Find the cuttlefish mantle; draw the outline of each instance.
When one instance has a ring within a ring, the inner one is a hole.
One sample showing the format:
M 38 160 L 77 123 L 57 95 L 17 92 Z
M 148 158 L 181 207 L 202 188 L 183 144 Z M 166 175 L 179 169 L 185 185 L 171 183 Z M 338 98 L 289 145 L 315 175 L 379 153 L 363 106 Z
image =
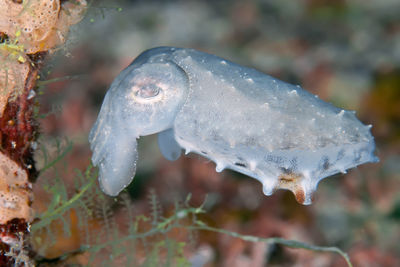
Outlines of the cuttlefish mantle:
M 167 47 L 160 47 L 144 51 L 115 79 L 106 95 L 97 120 L 90 133 L 89 139 L 93 153 L 92 163 L 100 168 L 99 179 L 102 189 L 106 194 L 115 196 L 131 182 L 135 174 L 138 156 L 137 149 L 137 137 L 158 133 L 159 149 L 168 160 L 175 160 L 180 157 L 182 150 L 199 154 L 215 162 L 217 171 L 231 169 L 259 180 L 262 184 L 264 193 L 269 196 L 277 189 L 291 190 L 301 204 L 310 204 L 312 195 L 321 179 L 368 162 L 375 162 L 379 159 L 374 155 L 375 143 L 369 127 L 359 121 L 353 112 L 337 108 L 297 86 L 286 83 L 254 69 L 242 66 L 216 56 L 190 49 Z

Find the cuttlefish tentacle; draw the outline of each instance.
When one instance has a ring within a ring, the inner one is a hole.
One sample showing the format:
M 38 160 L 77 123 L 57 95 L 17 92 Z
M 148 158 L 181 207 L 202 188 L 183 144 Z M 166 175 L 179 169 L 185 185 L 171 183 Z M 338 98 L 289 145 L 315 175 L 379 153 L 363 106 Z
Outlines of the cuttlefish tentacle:
M 182 149 L 180 145 L 176 142 L 174 133 L 173 129 L 169 129 L 164 131 L 163 131 L 158 134 L 158 142 L 160 150 L 160 151 L 165 158 L 171 161 L 173 161 L 177 160 L 180 156 L 182 152 Z

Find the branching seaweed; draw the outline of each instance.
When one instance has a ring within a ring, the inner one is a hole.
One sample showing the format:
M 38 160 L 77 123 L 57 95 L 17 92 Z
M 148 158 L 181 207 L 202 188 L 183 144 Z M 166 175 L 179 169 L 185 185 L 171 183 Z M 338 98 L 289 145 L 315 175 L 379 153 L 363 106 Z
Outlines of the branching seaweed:
M 33 232 L 45 227 L 51 224 L 54 220 L 61 219 L 64 214 L 71 209 L 77 204 L 80 204 L 88 211 L 82 200 L 83 195 L 95 184 L 95 176 L 89 176 L 88 183 L 85 184 L 78 189 L 76 194 L 69 199 L 67 197 L 66 188 L 61 179 L 57 179 L 57 183 L 49 189 L 53 194 L 52 200 L 50 203 L 46 212 L 40 216 L 38 221 L 32 225 L 31 230 Z M 92 169 L 90 165 L 86 171 L 86 175 L 90 173 Z
M 241 234 L 223 229 L 208 226 L 197 217 L 205 212 L 203 205 L 196 207 L 189 206 L 190 194 L 183 203 L 176 201 L 172 215 L 164 217 L 161 205 L 154 190 L 150 190 L 149 198 L 150 214 L 135 214 L 132 201 L 126 193 L 121 194 L 118 198 L 110 198 L 102 193 L 96 183 L 97 170 L 90 165 L 84 172 L 76 171 L 75 187 L 75 193 L 69 197 L 65 185 L 60 177 L 56 177 L 55 182 L 51 185 L 46 186 L 46 190 L 53 196 L 46 211 L 38 216 L 37 220 L 31 227 L 33 242 L 40 243 L 40 245 L 50 247 L 56 244 L 57 238 L 51 227 L 54 223 L 61 227 L 65 236 L 71 236 L 71 214 L 77 217 L 80 241 L 80 247 L 76 250 L 67 252 L 55 259 L 58 264 L 71 259 L 78 255 L 87 255 L 88 261 L 85 266 L 112 266 L 117 262 L 122 266 L 190 266 L 190 262 L 185 255 L 184 251 L 192 248 L 193 238 L 199 231 L 209 231 L 227 235 L 250 242 L 263 242 L 269 245 L 278 244 L 291 248 L 304 249 L 317 252 L 329 252 L 336 253 L 343 257 L 348 266 L 352 266 L 348 255 L 337 247 L 325 247 L 312 245 L 297 241 L 277 237 L 267 238 Z M 45 165 L 41 168 L 42 173 L 54 167 L 56 163 L 62 161 L 72 147 L 72 143 L 67 141 L 65 146 L 56 141 L 56 148 L 57 156 L 51 160 L 48 152 L 43 148 L 42 154 Z M 171 234 L 176 231 L 185 233 L 184 241 Z M 122 212 L 126 220 L 122 223 L 116 220 L 118 212 Z M 43 261 L 43 257 L 38 257 L 37 261 L 38 267 Z M 44 240 L 40 237 L 42 233 L 46 233 Z
M 353 266 L 347 253 L 336 247 L 332 247 L 318 246 L 312 245 L 298 241 L 294 240 L 290 240 L 278 237 L 266 238 L 248 235 L 244 235 L 234 232 L 209 226 L 200 221 L 197 221 L 195 226 L 188 226 L 188 229 L 195 230 L 199 230 L 210 231 L 214 232 L 228 235 L 237 238 L 239 238 L 245 241 L 254 242 L 261 242 L 269 244 L 269 245 L 278 244 L 291 248 L 298 249 L 304 249 L 317 252 L 329 252 L 336 253 L 343 257 L 349 267 Z
M 55 166 L 55 164 L 61 161 L 71 150 L 73 146 L 73 144 L 70 140 L 66 139 L 65 140 L 66 145 L 63 145 L 63 141 L 62 143 L 59 139 L 56 139 L 55 142 L 56 155 L 57 155 L 54 159 L 50 159 L 50 156 L 48 150 L 44 147 L 46 146 L 42 145 L 40 150 L 41 154 L 41 159 L 43 160 L 43 164 L 44 166 L 40 169 L 40 173 L 42 173 L 42 174 L 49 169 Z

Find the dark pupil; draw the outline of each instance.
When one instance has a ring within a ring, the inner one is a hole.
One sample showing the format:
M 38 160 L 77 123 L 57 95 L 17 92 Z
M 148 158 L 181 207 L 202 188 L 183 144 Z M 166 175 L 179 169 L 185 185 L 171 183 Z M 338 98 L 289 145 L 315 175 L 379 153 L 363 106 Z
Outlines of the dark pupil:
M 158 95 L 160 91 L 160 88 L 157 86 L 153 84 L 148 84 L 150 85 L 143 85 L 140 90 L 139 90 L 134 94 L 137 96 L 143 98 L 149 98 L 154 97 Z

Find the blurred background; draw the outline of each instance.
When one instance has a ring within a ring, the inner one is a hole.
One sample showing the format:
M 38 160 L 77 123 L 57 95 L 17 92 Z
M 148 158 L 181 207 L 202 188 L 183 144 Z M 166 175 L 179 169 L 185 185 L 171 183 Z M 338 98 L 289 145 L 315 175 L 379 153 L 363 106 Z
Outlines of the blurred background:
M 73 142 L 73 150 L 65 157 L 65 170 L 60 175 L 67 185 L 73 183 L 76 168 L 84 170 L 89 163 L 91 154 L 87 139 L 91 127 L 95 120 L 107 89 L 119 72 L 144 50 L 161 45 L 193 48 L 220 56 L 241 64 L 252 67 L 288 82 L 296 84 L 339 107 L 356 111 L 358 118 L 366 124 L 372 124 L 380 163 L 362 165 L 345 175 L 341 174 L 321 180 L 312 206 L 303 206 L 297 203 L 291 192 L 281 190 L 269 197 L 263 195 L 261 185 L 254 179 L 229 171 L 215 173 L 215 164 L 190 153 L 174 162 L 169 162 L 160 155 L 155 136 L 141 138 L 139 142 L 140 159 L 137 174 L 128 191 L 138 214 L 148 212 L 147 195 L 152 187 L 166 211 L 170 209 L 175 200 L 184 200 L 188 194 L 192 194 L 191 205 L 200 205 L 207 198 L 205 206 L 207 212 L 201 219 L 212 226 L 262 237 L 278 236 L 319 245 L 338 246 L 349 254 L 355 266 L 400 266 L 400 82 L 400 0 L 254 0 L 150 1 L 94 1 L 84 21 L 72 29 L 68 44 L 53 57 L 44 73 L 48 79 L 72 77 L 61 81 L 48 84 L 39 98 L 42 113 L 47 115 L 41 122 L 41 135 L 40 144 L 45 145 L 55 139 L 67 138 Z M 344 260 L 336 255 L 247 242 L 219 234 L 199 232 L 195 243 L 186 253 L 189 259 L 199 255 L 206 259 L 206 266 L 344 266 Z M 81 237 L 77 234 L 69 238 L 61 239 L 44 253 L 49 257 L 55 257 L 79 247 Z M 45 210 L 48 200 L 42 189 L 44 181 L 52 178 L 53 171 L 40 177 L 34 188 L 36 197 L 34 205 L 39 212 Z M 123 213 L 116 212 L 115 216 L 124 217 Z

